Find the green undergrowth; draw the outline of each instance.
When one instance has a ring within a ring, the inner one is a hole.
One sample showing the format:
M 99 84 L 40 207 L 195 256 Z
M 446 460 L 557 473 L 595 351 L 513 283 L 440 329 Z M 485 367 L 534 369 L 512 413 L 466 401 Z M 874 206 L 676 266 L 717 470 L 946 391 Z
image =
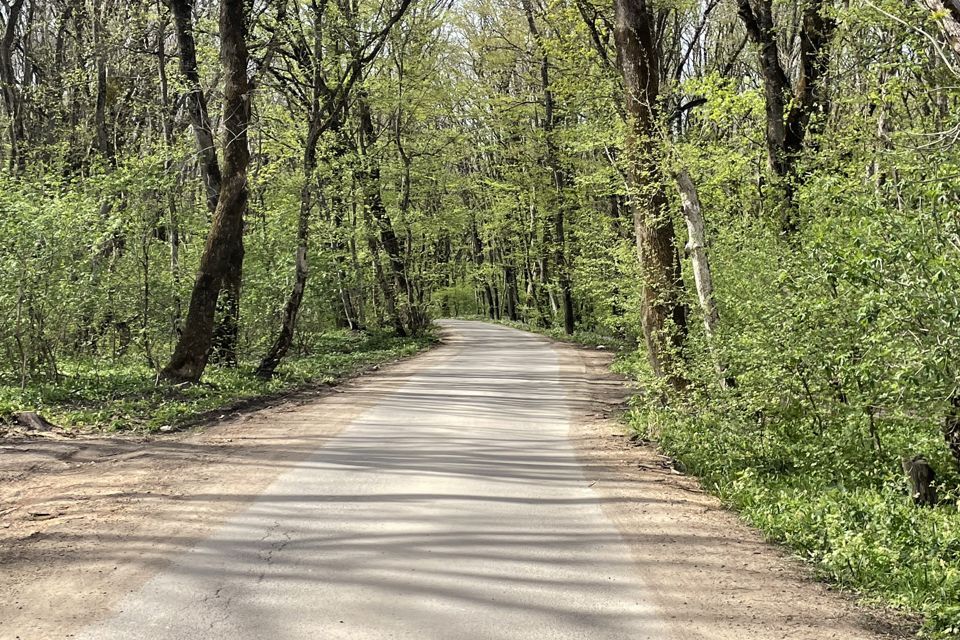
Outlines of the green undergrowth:
M 664 452 L 681 461 L 689 472 L 699 477 L 704 487 L 714 493 L 772 540 L 786 545 L 811 564 L 820 577 L 862 594 L 867 601 L 892 605 L 905 611 L 921 613 L 924 618 L 923 636 L 941 638 L 960 637 L 960 521 L 955 497 L 941 488 L 941 505 L 934 508 L 915 507 L 909 499 L 906 481 L 894 473 L 873 469 L 841 468 L 850 460 L 839 459 L 842 440 L 833 447 L 796 446 L 791 448 L 777 446 L 770 434 L 758 434 L 755 426 L 706 408 L 649 411 L 638 407 L 628 414 L 629 427 L 643 436 L 657 440 Z
M 914 416 L 887 416 L 875 423 L 872 435 L 863 420 L 839 413 L 820 422 L 801 412 L 761 413 L 746 405 L 740 390 L 693 390 L 684 404 L 675 402 L 666 407 L 652 398 L 637 397 L 626 417 L 629 428 L 641 437 L 656 441 L 663 452 L 680 461 L 688 472 L 699 477 L 701 484 L 769 539 L 786 546 L 810 565 L 819 578 L 855 592 L 866 602 L 922 616 L 921 638 L 960 638 L 960 519 L 957 490 L 960 480 L 935 429 L 929 431 L 928 441 L 919 441 Z M 904 453 L 917 449 L 944 453 L 930 458 L 938 477 L 939 505 L 930 509 L 913 505 L 899 459 Z M 641 380 L 648 380 L 643 353 L 622 354 L 613 368 Z
M 257 362 L 245 362 L 235 369 L 209 366 L 201 384 L 184 386 L 156 385 L 157 372 L 143 364 L 123 361 L 99 362 L 89 360 L 60 363 L 59 378 L 29 383 L 23 388 L 9 380 L 0 380 L 0 431 L 4 423 L 10 424 L 14 412 L 36 411 L 56 425 L 72 430 L 133 431 L 151 432 L 166 426 L 177 428 L 191 423 L 215 411 L 317 385 L 335 383 L 374 365 L 409 356 L 430 346 L 436 340 L 431 336 L 420 338 L 398 338 L 385 334 L 372 334 L 338 331 L 311 337 L 309 347 L 303 354 L 285 361 L 274 378 L 266 382 L 252 375 Z

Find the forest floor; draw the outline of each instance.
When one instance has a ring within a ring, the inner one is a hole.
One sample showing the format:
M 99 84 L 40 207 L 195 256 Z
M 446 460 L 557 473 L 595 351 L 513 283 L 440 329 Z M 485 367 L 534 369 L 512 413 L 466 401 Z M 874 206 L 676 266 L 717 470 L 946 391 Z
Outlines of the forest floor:
M 587 507 L 602 509 L 606 522 L 590 522 L 590 527 L 615 527 L 626 557 L 616 559 L 631 580 L 644 584 L 641 597 L 666 633 L 648 636 L 699 639 L 800 639 L 908 637 L 915 631 L 914 621 L 856 605 L 851 598 L 812 580 L 806 567 L 767 543 L 649 446 L 629 442 L 617 417 L 629 393 L 622 379 L 609 373 L 610 354 L 558 343 L 505 328 L 475 329 L 479 323 L 452 323 L 440 347 L 314 395 L 293 397 L 278 405 L 242 413 L 186 432 L 143 438 L 8 439 L 0 442 L 0 637 L 25 640 L 72 637 L 87 625 L 116 617 L 132 597 L 194 550 L 258 504 L 272 505 L 270 487 L 310 468 L 319 452 L 362 446 L 366 474 L 372 493 L 343 508 L 378 510 L 369 526 L 378 533 L 388 515 L 400 509 L 433 509 L 468 492 L 473 516 L 491 505 L 506 509 L 518 499 L 521 511 L 545 507 L 553 518 Z M 489 412 L 517 382 L 502 379 L 506 368 L 519 377 L 535 355 L 551 362 L 526 382 L 533 390 L 548 381 L 563 390 L 560 396 L 528 394 L 523 406 L 502 409 L 512 419 L 544 407 L 542 457 L 495 457 L 475 445 L 453 453 L 456 442 L 433 442 L 435 454 L 421 444 L 414 449 L 391 447 L 390 430 L 353 445 L 348 435 L 383 426 L 362 423 L 378 411 L 395 416 L 402 405 L 443 418 L 458 415 L 457 428 L 503 430 L 502 422 Z M 460 391 L 472 404 L 427 403 L 415 384 L 440 395 L 457 384 L 452 373 L 486 357 L 499 369 L 497 375 L 477 374 Z M 371 499 L 381 492 L 402 492 L 401 481 L 442 497 L 383 507 Z M 450 585 L 431 574 L 420 576 L 431 584 L 430 601 L 490 578 L 468 573 Z M 361 568 L 320 564 L 319 583 L 351 593 L 359 585 L 336 586 L 340 570 L 363 573 Z M 507 358 L 470 336 L 477 331 L 493 331 L 514 355 Z M 458 606 L 480 607 L 496 624 L 499 608 L 482 598 Z M 572 498 L 564 503 L 571 477 L 588 481 Z M 277 566 L 282 545 L 254 558 Z M 519 547 L 508 547 L 509 558 L 486 558 L 484 562 L 520 561 Z M 309 509 L 332 508 L 315 492 L 310 495 Z M 461 637 L 510 637 L 503 628 L 499 634 L 479 631 Z M 443 565 L 471 563 L 469 553 L 461 559 L 444 557 Z M 412 552 L 392 538 L 382 549 Z M 557 490 L 557 502 L 528 496 Z M 434 534 L 410 545 L 440 545 Z M 529 637 L 567 637 L 559 633 L 530 631 Z M 488 514 L 500 523 L 516 513 Z M 238 562 L 249 560 L 245 545 L 237 552 Z M 79 637 L 142 637 L 129 635 L 85 635 Z M 490 482 L 497 500 L 483 493 Z M 575 537 L 564 544 L 591 545 Z M 356 552 L 349 544 L 333 554 Z M 457 481 L 457 495 L 443 497 Z M 551 562 L 564 563 L 563 548 Z M 430 513 L 430 527 L 443 526 Z M 545 550 L 523 550 L 540 558 Z M 559 588 L 543 581 L 540 590 Z M 487 415 L 465 415 L 477 408 Z M 568 553 L 588 552 L 575 545 Z M 563 420 L 552 419 L 556 406 Z M 375 634 L 342 637 L 387 637 Z
M 298 345 L 298 354 L 289 356 L 271 379 L 264 381 L 253 374 L 257 361 L 242 362 L 236 367 L 208 366 L 202 383 L 194 385 L 157 385 L 157 370 L 131 355 L 60 361 L 56 376 L 28 380 L 24 386 L 11 379 L 0 380 L 0 437 L 37 435 L 35 425 L 20 425 L 16 414 L 24 411 L 40 413 L 46 423 L 40 428 L 55 437 L 108 432 L 137 432 L 141 434 L 182 429 L 241 411 L 256 409 L 288 396 L 311 392 L 359 374 L 375 366 L 411 355 L 431 345 L 434 337 L 427 335 L 416 338 L 398 338 L 386 333 L 372 333 L 341 330 L 311 336 L 308 345 Z

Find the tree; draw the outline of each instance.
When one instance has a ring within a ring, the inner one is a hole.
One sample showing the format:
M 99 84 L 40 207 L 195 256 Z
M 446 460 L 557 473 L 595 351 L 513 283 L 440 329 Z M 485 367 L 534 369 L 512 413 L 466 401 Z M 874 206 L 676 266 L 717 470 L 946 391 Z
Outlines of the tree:
M 391 30 L 403 17 L 412 0 L 403 0 L 381 28 L 361 44 L 353 37 L 352 57 L 346 65 L 336 69 L 334 78 L 328 78 L 329 70 L 325 67 L 327 57 L 335 57 L 344 43 L 337 41 L 332 44 L 323 41 L 325 32 L 326 4 L 312 5 L 313 35 L 312 46 L 307 46 L 306 34 L 298 34 L 301 47 L 294 61 L 303 66 L 309 81 L 301 83 L 298 91 L 293 94 L 307 98 L 302 101 L 307 115 L 307 129 L 304 146 L 302 168 L 305 182 L 301 189 L 298 221 L 294 285 L 284 307 L 279 333 L 258 367 L 257 376 L 270 378 L 291 346 L 309 274 L 308 259 L 310 222 L 314 203 L 314 174 L 317 168 L 317 150 L 320 139 L 326 132 L 331 132 L 335 139 L 334 157 L 339 158 L 346 152 L 345 144 L 342 140 L 346 106 L 351 98 L 354 86 L 361 77 L 364 69 L 378 57 Z M 348 23 L 340 27 L 359 32 L 359 26 L 351 23 L 352 14 L 347 5 L 342 5 L 340 14 Z M 284 85 L 290 82 L 292 75 L 284 77 Z M 326 55 L 331 47 L 333 56 Z
M 813 120 L 825 118 L 829 111 L 829 97 L 823 81 L 829 65 L 829 47 L 835 28 L 835 21 L 828 15 L 829 5 L 825 0 L 813 0 L 802 3 L 798 39 L 799 67 L 795 83 L 791 81 L 782 63 L 772 0 L 738 0 L 738 13 L 750 39 L 759 49 L 758 57 L 764 86 L 766 121 L 765 133 L 769 169 L 782 183 L 786 202 L 781 229 L 788 233 L 796 231 L 798 223 L 792 201 L 795 188 L 796 166 Z
M 624 84 L 627 119 L 626 172 L 630 193 L 636 242 L 643 278 L 641 320 L 650 364 L 655 374 L 664 378 L 674 390 L 682 390 L 687 384 L 682 365 L 682 352 L 687 330 L 687 315 L 673 222 L 668 209 L 658 154 L 659 92 L 661 63 L 654 33 L 657 16 L 647 0 L 615 0 L 615 32 L 618 58 Z
M 24 0 L 13 0 L 6 8 L 5 22 L 0 40 L 0 84 L 2 88 L 4 104 L 9 122 L 9 137 L 10 143 L 9 166 L 12 171 L 22 170 L 26 165 L 21 147 L 24 143 L 23 106 L 21 100 L 20 83 L 16 76 L 14 57 L 14 44 L 24 5 Z
M 206 367 L 212 341 L 217 302 L 225 283 L 241 271 L 243 255 L 243 221 L 249 195 L 247 173 L 250 157 L 248 130 L 253 96 L 248 76 L 247 24 L 246 3 L 242 0 L 222 0 L 220 15 L 221 61 L 224 71 L 224 147 L 221 186 L 211 227 L 207 237 L 193 289 L 183 330 L 173 354 L 160 375 L 167 380 L 182 382 L 197 382 Z
M 955 0 L 921 0 L 923 5 L 933 13 L 937 18 L 939 22 L 943 33 L 946 38 L 949 45 L 955 55 L 960 58 L 960 4 Z
M 557 147 L 556 132 L 557 117 L 555 96 L 550 81 L 550 61 L 534 15 L 532 0 L 523 0 L 522 4 L 530 34 L 533 39 L 540 62 L 540 77 L 543 107 L 542 126 L 545 138 L 545 156 L 544 160 L 550 171 L 556 197 L 552 203 L 553 213 L 552 239 L 554 246 L 554 264 L 560 284 L 564 323 L 564 330 L 567 335 L 573 334 L 575 326 L 575 315 L 571 281 L 567 255 L 567 237 L 565 226 L 569 205 L 566 192 L 569 187 L 569 178 L 567 172 L 561 165 Z

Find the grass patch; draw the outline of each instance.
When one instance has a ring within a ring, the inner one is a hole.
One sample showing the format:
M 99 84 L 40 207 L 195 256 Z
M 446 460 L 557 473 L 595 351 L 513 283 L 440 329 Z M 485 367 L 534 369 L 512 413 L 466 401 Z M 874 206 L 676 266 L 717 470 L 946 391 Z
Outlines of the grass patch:
M 415 354 L 433 344 L 435 337 L 397 338 L 387 334 L 369 334 L 343 331 L 323 334 L 312 338 L 308 352 L 285 361 L 274 378 L 266 382 L 252 375 L 257 362 L 247 362 L 234 369 L 209 366 L 201 384 L 182 387 L 155 384 L 157 372 L 142 364 L 125 362 L 99 363 L 88 360 L 63 363 L 59 381 L 47 381 L 28 384 L 25 388 L 0 381 L 0 423 L 11 420 L 12 414 L 21 411 L 36 411 L 52 422 L 67 429 L 114 431 L 155 431 L 164 426 L 178 427 L 189 423 L 209 412 L 244 401 L 267 397 L 318 384 L 331 384 L 355 374 L 368 367 Z
M 893 473 L 882 474 L 868 468 L 859 473 L 841 468 L 847 459 L 834 459 L 837 454 L 809 443 L 788 447 L 749 424 L 736 424 L 731 418 L 701 407 L 699 411 L 658 409 L 654 417 L 647 408 L 635 408 L 627 417 L 632 430 L 657 440 L 664 452 L 682 461 L 690 473 L 697 475 L 704 486 L 772 540 L 786 545 L 814 568 L 819 577 L 860 593 L 867 602 L 889 605 L 924 616 L 921 636 L 933 638 L 960 638 L 960 522 L 955 495 L 946 492 L 947 486 L 940 486 L 945 499 L 935 508 L 916 508 L 909 499 L 905 480 Z

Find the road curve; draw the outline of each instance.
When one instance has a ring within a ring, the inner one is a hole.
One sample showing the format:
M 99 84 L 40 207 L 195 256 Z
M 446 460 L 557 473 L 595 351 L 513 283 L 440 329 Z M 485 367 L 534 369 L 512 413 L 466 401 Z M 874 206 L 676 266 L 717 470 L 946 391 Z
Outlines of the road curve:
M 73 636 L 80 640 L 147 639 L 151 640 L 378 639 L 396 638 L 437 639 L 585 638 L 610 639 L 671 638 L 623 539 L 605 516 L 568 439 L 569 404 L 557 357 L 547 341 L 525 333 L 477 322 L 449 321 L 442 323 L 455 350 L 438 364 L 417 372 L 306 461 L 276 479 L 261 496 L 136 591 L 118 601 L 111 616 Z

